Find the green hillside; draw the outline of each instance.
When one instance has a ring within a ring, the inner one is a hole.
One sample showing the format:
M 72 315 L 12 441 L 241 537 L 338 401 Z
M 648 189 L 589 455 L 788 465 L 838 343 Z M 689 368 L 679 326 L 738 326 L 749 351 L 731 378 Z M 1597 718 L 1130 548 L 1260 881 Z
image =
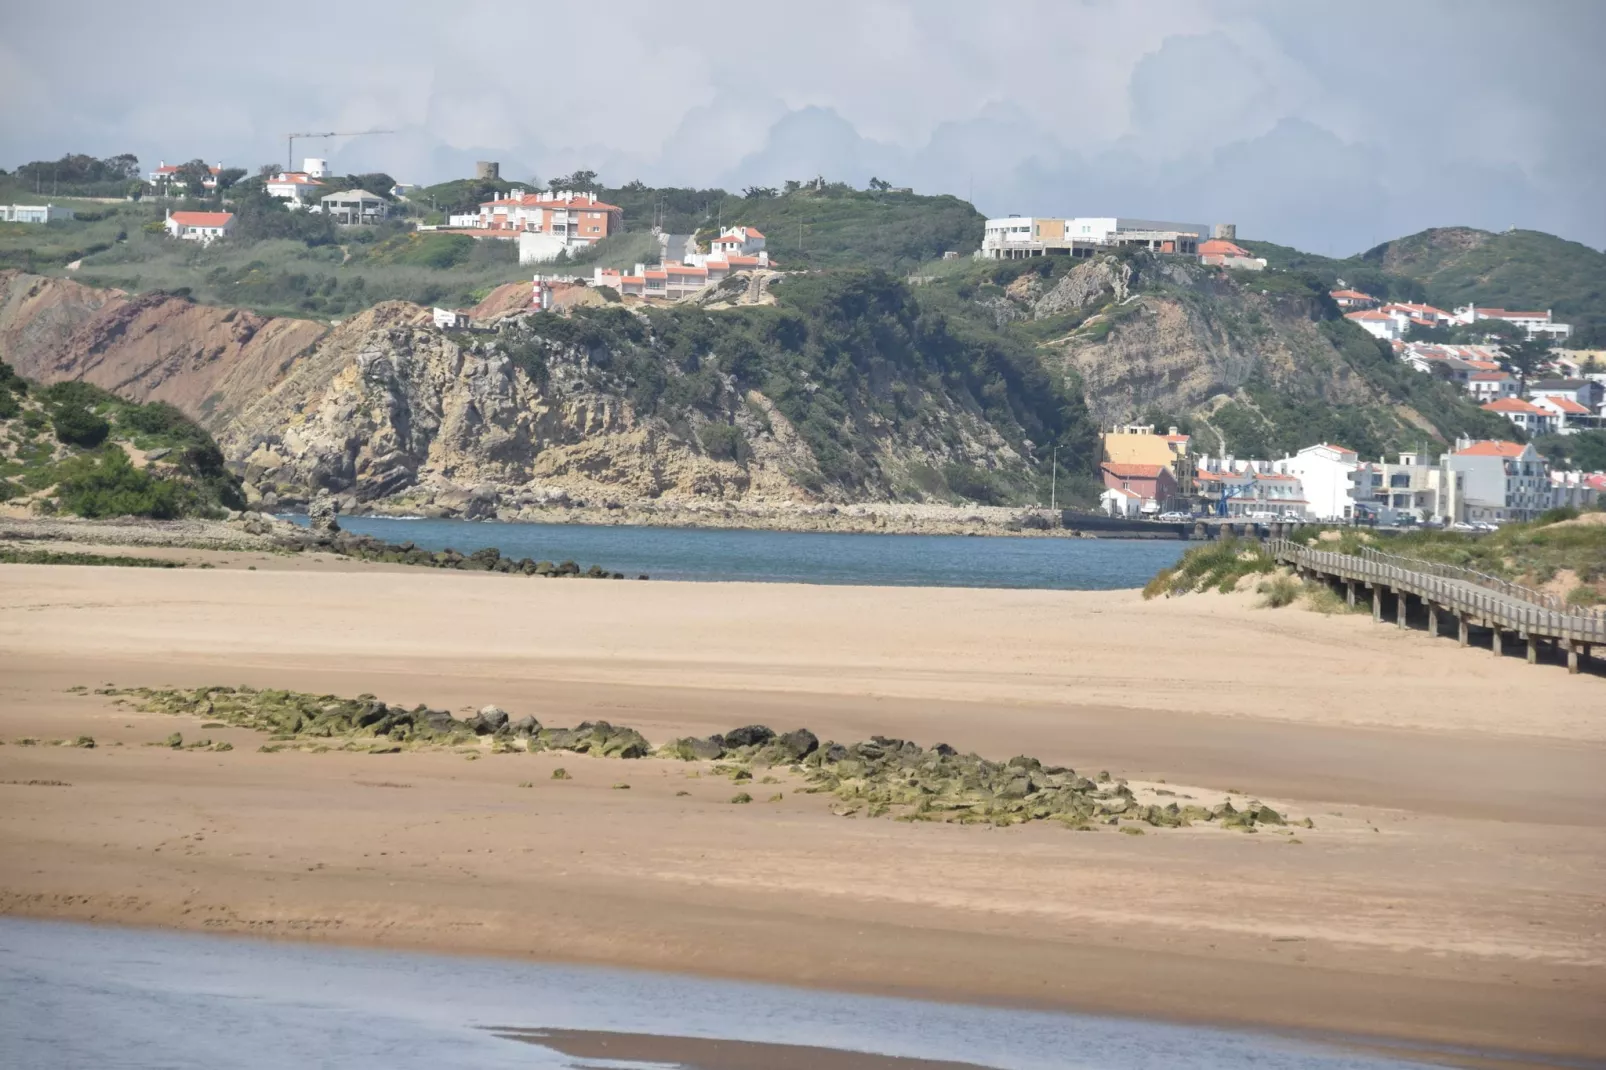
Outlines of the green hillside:
M 90 517 L 139 516 L 167 519 L 185 516 L 219 516 L 225 509 L 245 506 L 238 479 L 226 471 L 222 455 L 212 437 L 167 403 L 135 404 L 84 382 L 70 381 L 42 387 L 18 377 L 7 363 L 0 362 L 0 502 L 26 506 L 36 512 Z
M 1574 325 L 1573 347 L 1606 346 L 1606 253 L 1538 231 L 1515 230 L 1497 233 L 1455 226 L 1431 229 L 1382 244 L 1355 257 L 1340 259 L 1319 256 L 1267 242 L 1240 241 L 1276 269 L 1309 273 L 1330 285 L 1340 279 L 1375 296 L 1395 300 L 1424 300 L 1447 310 L 1469 303 L 1520 310 L 1553 310 L 1557 319 Z

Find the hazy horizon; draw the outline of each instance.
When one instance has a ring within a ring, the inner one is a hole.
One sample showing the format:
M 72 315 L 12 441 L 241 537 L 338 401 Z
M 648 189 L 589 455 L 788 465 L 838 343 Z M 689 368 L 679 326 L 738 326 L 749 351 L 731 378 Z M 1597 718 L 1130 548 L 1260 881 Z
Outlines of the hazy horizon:
M 395 129 L 395 134 L 297 143 L 295 156 L 325 156 L 338 171 L 382 170 L 405 182 L 430 183 L 471 174 L 475 159 L 497 159 L 510 180 L 595 169 L 606 183 L 740 188 L 821 176 L 863 187 L 870 177 L 968 199 L 987 215 L 1119 215 L 1238 224 L 1240 234 L 1341 257 L 1432 226 L 1539 229 L 1598 248 L 1606 244 L 1606 138 L 1589 102 L 1606 99 L 1606 73 L 1593 54 L 1606 29 L 1606 5 L 1576 0 L 1509 5 L 1490 0 L 1350 3 L 1341 12 L 1266 0 L 1019 2 L 983 21 L 953 0 L 824 0 L 807 11 L 743 11 L 740 33 L 720 33 L 724 8 L 704 4 L 672 16 L 628 0 L 609 9 L 608 45 L 580 49 L 573 27 L 554 40 L 552 22 L 583 17 L 564 5 L 463 3 L 449 20 L 406 0 L 373 15 L 341 8 L 290 25 L 237 3 L 196 10 L 161 0 L 124 19 L 99 0 L 82 6 L 71 32 L 0 43 L 0 88 L 31 107 L 11 111 L 0 130 L 4 167 L 74 152 L 139 155 L 143 169 L 197 157 L 249 169 L 284 160 L 287 131 Z

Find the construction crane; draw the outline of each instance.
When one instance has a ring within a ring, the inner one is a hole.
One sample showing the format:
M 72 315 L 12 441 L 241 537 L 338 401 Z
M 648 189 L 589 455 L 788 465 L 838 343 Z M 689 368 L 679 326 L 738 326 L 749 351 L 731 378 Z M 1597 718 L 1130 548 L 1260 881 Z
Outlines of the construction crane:
M 287 172 L 293 171 L 293 145 L 295 140 L 302 139 L 319 139 L 337 137 L 349 137 L 398 133 L 394 130 L 369 130 L 357 132 L 314 132 L 294 133 L 287 135 Z

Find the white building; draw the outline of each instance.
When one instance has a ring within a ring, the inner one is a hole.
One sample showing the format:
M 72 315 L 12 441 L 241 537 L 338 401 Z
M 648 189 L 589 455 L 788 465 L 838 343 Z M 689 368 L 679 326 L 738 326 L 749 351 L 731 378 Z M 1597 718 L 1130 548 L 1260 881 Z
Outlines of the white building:
M 161 161 L 157 169 L 151 172 L 149 176 L 151 183 L 160 187 L 171 183 L 175 181 L 182 165 L 166 165 L 165 161 Z M 208 176 L 202 180 L 201 186 L 207 190 L 216 190 L 218 178 L 223 168 L 220 162 L 208 169 Z
M 226 212 L 168 211 L 164 226 L 171 237 L 199 242 L 205 245 L 229 235 L 234 227 L 234 214 Z
M 1466 388 L 1476 402 L 1483 404 L 1517 396 L 1518 390 L 1517 380 L 1510 373 L 1502 371 L 1473 372 L 1467 377 Z
M 30 224 L 42 224 L 54 221 L 74 219 L 75 214 L 73 209 L 48 204 L 44 205 L 0 205 L 0 222 L 8 222 Z
M 346 225 L 370 225 L 379 223 L 389 215 L 389 205 L 384 199 L 366 190 L 357 189 L 323 196 L 320 200 L 321 211 L 331 216 L 335 223 Z
M 1009 259 L 1052 254 L 1090 257 L 1101 246 L 1138 245 L 1157 252 L 1197 255 L 1201 244 L 1212 236 L 1212 228 L 1206 225 L 1119 217 L 1079 217 L 1075 218 L 1007 216 L 985 220 L 982 246 L 975 255 L 982 258 Z M 1224 234 L 1234 229 L 1224 224 L 1221 229 Z
M 439 328 L 448 330 L 467 329 L 470 324 L 470 318 L 467 312 L 434 307 L 432 311 L 434 325 Z
M 1311 517 L 1321 520 L 1349 520 L 1354 518 L 1355 490 L 1354 474 L 1360 466 L 1359 457 L 1354 451 L 1332 444 L 1319 444 L 1302 449 L 1296 454 L 1274 463 L 1274 469 L 1278 472 L 1298 477 L 1306 500 L 1306 510 Z
M 1103 512 L 1113 517 L 1136 519 L 1142 517 L 1143 497 L 1137 492 L 1116 487 L 1104 490 L 1100 496 L 1100 505 Z
M 1395 317 L 1378 310 L 1362 310 L 1344 314 L 1345 318 L 1377 338 L 1391 342 L 1402 340 L 1406 331 L 1401 321 Z
M 1528 391 L 1531 399 L 1537 403 L 1541 397 L 1565 398 L 1578 404 L 1591 413 L 1598 413 L 1606 402 L 1606 385 L 1595 379 L 1578 377 L 1563 379 L 1547 379 L 1530 383 Z
M 1557 433 L 1565 435 L 1600 427 L 1601 417 L 1574 399 L 1564 396 L 1536 395 L 1532 399 L 1532 405 L 1556 416 L 1555 429 Z
M 1508 442 L 1460 440 L 1454 451 L 1443 460 L 1446 468 L 1461 475 L 1467 522 L 1529 521 L 1553 506 L 1553 497 L 1547 461 L 1532 445 Z
M 275 198 L 291 202 L 291 208 L 303 208 L 317 201 L 323 191 L 323 182 L 304 172 L 282 172 L 265 181 L 264 188 L 267 194 Z
M 1556 432 L 1559 422 L 1555 413 L 1518 397 L 1507 397 L 1482 405 L 1483 410 L 1501 415 L 1514 425 L 1532 436 Z
M 722 229 L 720 236 L 711 241 L 709 257 L 723 260 L 731 256 L 748 256 L 757 257 L 761 254 L 767 263 L 766 237 L 754 227 L 744 225 Z M 685 262 L 693 263 L 692 257 L 700 254 L 688 253 Z
M 1382 523 L 1392 524 L 1407 519 L 1418 522 L 1435 519 L 1450 523 L 1464 520 L 1463 477 L 1442 463 L 1433 465 L 1425 454 L 1402 453 L 1395 464 L 1382 460 L 1362 463 L 1354 475 L 1356 512 Z
M 1538 337 L 1547 337 L 1555 341 L 1563 341 L 1571 336 L 1571 325 L 1553 322 L 1552 311 L 1515 311 L 1498 308 L 1485 308 L 1469 305 L 1456 308 L 1451 321 L 1457 324 L 1472 324 L 1479 321 L 1499 320 L 1511 323 L 1524 329 L 1530 339 Z

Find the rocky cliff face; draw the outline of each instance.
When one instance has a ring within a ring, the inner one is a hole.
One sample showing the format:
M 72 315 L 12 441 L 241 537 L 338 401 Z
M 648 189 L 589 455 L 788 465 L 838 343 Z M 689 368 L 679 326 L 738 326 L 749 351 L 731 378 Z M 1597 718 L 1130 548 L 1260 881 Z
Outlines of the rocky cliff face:
M 198 305 L 179 298 L 95 290 L 68 281 L 0 273 L 0 345 L 23 373 L 40 380 L 85 379 L 138 400 L 169 400 L 212 431 L 254 501 L 289 507 L 325 490 L 343 498 L 345 508 L 503 518 L 551 504 L 627 507 L 649 502 L 732 502 L 754 505 L 885 497 L 886 481 L 911 468 L 953 462 L 1019 471 L 1025 463 L 1009 442 L 966 400 L 934 393 L 922 429 L 903 433 L 872 413 L 855 414 L 883 472 L 882 494 L 844 487 L 823 475 L 813 448 L 769 397 L 728 375 L 704 371 L 697 403 L 674 411 L 644 410 L 632 400 L 632 375 L 611 367 L 607 348 L 541 337 L 529 315 L 504 318 L 487 331 L 441 331 L 425 310 L 405 303 L 383 303 L 334 327 Z M 675 381 L 685 375 L 667 363 L 662 373 Z
M 1301 424 L 1310 413 L 1322 413 L 1374 444 L 1427 435 L 1441 440 L 1454 432 L 1413 408 L 1418 402 L 1445 424 L 1478 423 L 1480 415 L 1452 387 L 1408 371 L 1326 306 L 1325 300 L 1284 276 L 1235 276 L 1177 259 L 1140 256 L 1092 258 L 1052 280 L 1028 273 L 1006 287 L 1005 296 L 1024 318 L 1049 325 L 1062 320 L 1066 328 L 1039 345 L 1041 353 L 1080 376 L 1089 410 L 1105 427 L 1155 414 L 1194 419 L 1205 437 L 1201 447 L 1210 451 L 1285 448 L 1322 430 Z M 1234 436 L 1224 424 L 1247 425 L 1255 432 Z

